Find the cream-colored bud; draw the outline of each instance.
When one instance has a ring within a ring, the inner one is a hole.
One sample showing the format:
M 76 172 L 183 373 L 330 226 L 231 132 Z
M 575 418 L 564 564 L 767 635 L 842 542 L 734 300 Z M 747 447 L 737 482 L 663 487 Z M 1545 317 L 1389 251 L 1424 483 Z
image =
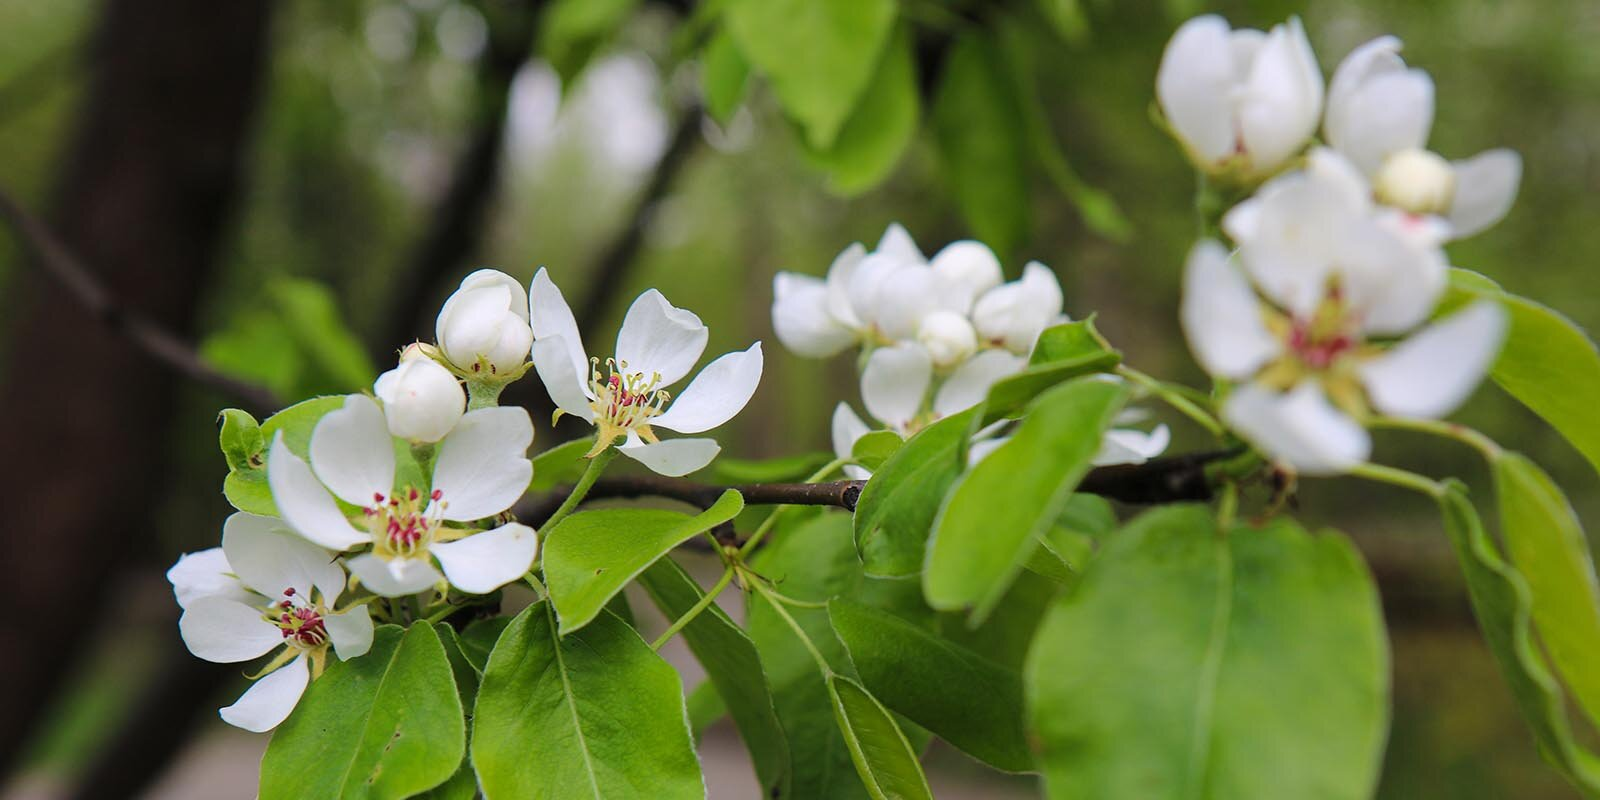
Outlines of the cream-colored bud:
M 977 351 L 977 335 L 971 323 L 962 315 L 950 311 L 942 310 L 930 313 L 921 320 L 916 339 L 928 352 L 935 366 L 942 369 L 954 366 L 966 360 Z
M 415 442 L 437 442 L 445 437 L 465 412 L 466 397 L 461 385 L 448 369 L 429 358 L 419 357 L 402 361 L 398 367 L 381 375 L 374 384 L 374 393 L 383 403 L 385 417 L 391 434 Z
M 1385 159 L 1375 178 L 1375 192 L 1380 202 L 1407 211 L 1420 214 L 1443 214 L 1449 210 L 1455 187 L 1454 170 L 1448 161 L 1431 151 L 1413 148 L 1396 152 Z

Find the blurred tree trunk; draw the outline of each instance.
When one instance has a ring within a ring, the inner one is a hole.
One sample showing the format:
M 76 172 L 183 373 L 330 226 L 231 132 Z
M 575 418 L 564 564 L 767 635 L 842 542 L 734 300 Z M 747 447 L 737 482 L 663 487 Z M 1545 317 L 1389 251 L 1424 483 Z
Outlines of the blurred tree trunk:
M 11 768 L 85 643 L 108 596 L 110 573 L 153 532 L 152 513 L 163 490 L 166 442 L 175 390 L 172 377 L 90 318 L 65 291 L 36 275 L 19 289 L 25 296 L 7 334 L 9 373 L 0 385 L 0 437 L 5 455 L 0 471 L 13 514 L 0 538 L 0 562 L 7 566 L 0 597 L 8 621 L 0 630 L 0 766 Z M 268 38 L 271 0 L 106 0 L 92 46 L 89 87 L 60 173 L 52 218 L 59 235 L 133 307 L 179 332 L 191 330 L 201 293 L 215 271 L 241 183 L 243 158 L 260 90 Z

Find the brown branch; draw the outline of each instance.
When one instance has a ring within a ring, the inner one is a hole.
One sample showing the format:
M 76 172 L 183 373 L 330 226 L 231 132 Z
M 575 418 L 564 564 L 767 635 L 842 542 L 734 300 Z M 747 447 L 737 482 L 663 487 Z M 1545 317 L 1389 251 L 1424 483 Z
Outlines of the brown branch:
M 279 406 L 279 399 L 267 388 L 235 378 L 207 364 L 191 344 L 137 311 L 124 307 L 95 273 L 84 265 L 44 223 L 24 209 L 0 189 L 0 213 L 39 266 L 70 293 L 88 312 L 114 333 L 129 340 L 148 356 L 187 378 L 225 393 L 257 412 L 271 411 Z

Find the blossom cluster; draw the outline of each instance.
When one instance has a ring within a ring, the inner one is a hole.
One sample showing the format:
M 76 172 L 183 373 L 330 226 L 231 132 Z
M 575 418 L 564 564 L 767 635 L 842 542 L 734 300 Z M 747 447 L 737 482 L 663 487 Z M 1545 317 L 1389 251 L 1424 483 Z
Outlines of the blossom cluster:
M 277 650 L 246 693 L 220 714 L 227 722 L 252 731 L 268 731 L 288 717 L 308 685 L 324 668 L 329 650 L 342 660 L 366 654 L 374 638 L 373 602 L 445 613 L 463 606 L 465 597 L 489 594 L 529 574 L 539 554 L 539 534 L 507 513 L 531 485 L 533 424 L 526 409 L 494 403 L 504 386 L 535 369 L 562 413 L 587 421 L 597 430 L 591 457 L 611 447 L 662 474 L 680 476 L 707 465 L 721 449 L 712 438 L 658 439 L 655 428 L 698 434 L 724 424 L 746 405 L 756 389 L 763 367 L 760 343 L 711 361 L 675 400 L 668 389 L 687 376 L 703 353 L 709 333 L 696 314 L 673 306 L 655 289 L 642 294 L 628 310 L 612 356 L 603 363 L 586 355 L 575 319 L 558 288 L 541 268 L 528 290 L 506 273 L 483 269 L 468 276 L 438 314 L 435 342 L 405 347 L 395 368 L 378 377 L 370 394 L 351 394 L 317 421 L 302 449 L 278 430 L 265 451 L 265 469 L 276 516 L 237 512 L 225 522 L 221 546 L 185 556 L 167 573 L 183 613 L 179 629 L 190 651 L 202 659 L 226 663 L 249 661 Z
M 774 279 L 773 327 L 781 343 L 799 356 L 822 358 L 861 348 L 860 390 L 863 406 L 881 428 L 907 437 L 936 420 L 966 410 L 983 400 L 994 383 L 1024 369 L 1040 335 L 1049 327 L 1066 322 L 1063 290 L 1053 270 L 1035 260 L 1026 264 L 1019 279 L 1006 283 L 999 258 L 983 243 L 967 239 L 950 243 L 928 259 L 904 227 L 896 223 L 889 226 L 873 251 L 853 243 L 835 258 L 823 277 L 781 271 Z M 1148 433 L 1127 427 L 1111 430 L 1095 463 L 1139 463 L 1164 451 L 1170 435 L 1164 425 Z M 849 459 L 855 441 L 874 429 L 843 401 L 836 407 L 832 422 L 833 446 L 840 459 Z M 868 475 L 860 466 L 849 466 L 846 471 L 857 478 Z M 992 444 L 973 448 L 978 455 L 993 450 Z M 1123 422 L 1140 418 L 1133 410 Z
M 1502 307 L 1484 300 L 1436 320 L 1449 278 L 1445 243 L 1478 232 L 1505 216 L 1520 179 L 1520 158 L 1510 150 L 1494 150 L 1454 163 L 1425 148 L 1433 116 L 1433 82 L 1426 72 L 1405 65 L 1396 38 L 1387 35 L 1357 47 L 1336 69 L 1326 92 L 1317 63 L 1298 19 L 1263 32 L 1231 29 L 1219 16 L 1201 16 L 1182 25 L 1167 47 L 1157 79 L 1158 98 L 1171 128 L 1197 166 L 1214 181 L 1255 192 L 1221 216 L 1220 227 L 1234 247 L 1206 238 L 1191 250 L 1185 273 L 1182 324 L 1196 357 L 1211 375 L 1231 385 L 1221 411 L 1231 428 L 1282 465 L 1304 474 L 1339 474 L 1367 460 L 1372 444 L 1363 424 L 1375 415 L 1432 419 L 1452 412 L 1481 380 L 1499 350 L 1507 325 Z M 1325 144 L 1312 144 L 1319 121 Z

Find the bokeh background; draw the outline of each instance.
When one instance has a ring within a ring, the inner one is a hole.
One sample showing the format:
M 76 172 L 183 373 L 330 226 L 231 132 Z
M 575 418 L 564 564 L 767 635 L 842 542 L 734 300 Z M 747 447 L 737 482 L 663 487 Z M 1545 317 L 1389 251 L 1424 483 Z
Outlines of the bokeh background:
M 752 406 L 721 435 L 732 455 L 758 457 L 824 449 L 832 404 L 857 397 L 849 360 L 800 361 L 772 342 L 768 313 L 772 273 L 783 268 L 818 274 L 851 241 L 873 242 L 896 219 L 929 251 L 970 234 L 925 124 L 886 182 L 850 197 L 834 192 L 760 82 L 725 125 L 702 116 L 694 51 L 705 11 L 687 2 L 550 3 L 504 0 L 54 0 L 48 4 L 0 0 L 0 190 L 44 220 L 110 290 L 113 303 L 178 332 L 208 363 L 288 398 L 359 389 L 409 339 L 430 337 L 437 305 L 470 268 L 490 264 L 525 279 L 544 264 L 586 311 L 591 339 L 604 341 L 636 291 L 657 285 L 712 326 L 711 354 L 769 339 L 767 377 Z M 39 269 L 8 230 L 0 243 L 0 484 L 5 498 L 0 535 L 0 775 L 3 797 L 251 797 L 262 738 L 227 729 L 213 713 L 240 689 L 238 671 L 201 664 L 183 652 L 163 571 L 180 552 L 214 545 L 226 512 L 213 422 L 217 408 L 240 402 L 153 362 L 93 313 Z M 1182 258 L 1194 235 L 1192 172 L 1149 115 L 1161 45 L 1182 18 L 1209 9 L 1258 28 L 1301 14 L 1326 74 L 1350 48 L 1384 31 L 1401 36 L 1408 60 L 1431 71 L 1439 89 L 1433 148 L 1455 158 L 1505 144 L 1525 157 L 1522 195 L 1504 223 L 1451 249 L 1452 260 L 1558 309 L 1590 331 L 1600 323 L 1600 6 L 1591 0 L 1248 3 L 1046 1 L 1081 13 L 1084 30 L 1066 38 L 1047 25 L 1021 26 L 1049 129 L 1075 173 L 1112 200 L 1128 227 L 1121 235 L 1084 223 L 1083 202 L 1040 173 L 1029 182 L 1027 232 L 1004 257 L 1011 277 L 1031 258 L 1056 269 L 1075 317 L 1097 312 L 1100 328 L 1145 372 L 1198 382 L 1175 321 Z M 1477 634 L 1432 507 L 1403 493 L 1338 482 L 1305 485 L 1298 513 L 1353 535 L 1377 574 L 1393 641 L 1394 719 L 1379 796 L 1389 798 L 1562 798 L 1576 796 L 1538 757 Z M 1594 472 L 1535 417 L 1488 388 L 1460 416 L 1546 464 L 1586 518 L 1600 511 Z M 950 750 L 935 750 L 929 768 L 941 796 L 1032 796 L 1031 780 L 997 776 Z M 922 85 L 938 72 L 938 31 L 984 19 L 986 3 L 903 0 L 903 15 L 918 27 Z M 1481 468 L 1459 447 L 1397 435 L 1379 437 L 1380 457 L 1434 475 L 1459 474 L 1482 486 Z M 715 728 L 705 744 L 714 797 L 744 797 L 754 790 L 732 731 Z M 561 36 L 598 6 L 625 8 L 620 25 L 587 39 Z M 511 396 L 542 409 L 533 381 Z M 563 440 L 540 422 L 538 448 Z M 1178 450 L 1201 441 L 1179 423 Z

